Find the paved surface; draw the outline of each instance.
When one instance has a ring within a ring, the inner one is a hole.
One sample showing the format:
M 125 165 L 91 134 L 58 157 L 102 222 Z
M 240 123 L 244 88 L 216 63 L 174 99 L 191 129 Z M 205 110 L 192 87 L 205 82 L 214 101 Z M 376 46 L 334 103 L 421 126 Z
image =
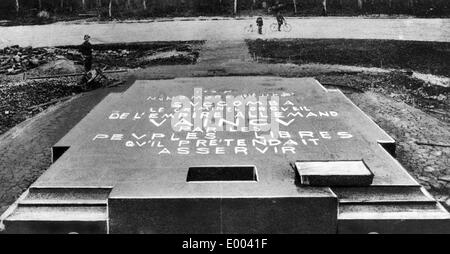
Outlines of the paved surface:
M 144 23 L 97 23 L 79 24 L 61 23 L 38 26 L 0 27 L 0 48 L 10 45 L 18 44 L 22 46 L 55 46 L 81 44 L 83 35 L 88 33 L 98 41 L 93 40 L 94 43 L 102 43 L 148 41 L 211 40 L 238 40 L 248 38 L 334 38 L 415 40 L 432 41 L 450 41 L 450 19 L 375 19 L 353 18 L 340 18 L 331 17 L 327 18 L 288 18 L 288 22 L 292 25 L 293 29 L 290 33 L 280 32 L 269 32 L 261 37 L 255 33 L 246 33 L 243 28 L 254 23 L 254 17 L 240 20 L 207 20 L 154 22 Z M 274 20 L 268 16 L 265 21 L 267 28 Z

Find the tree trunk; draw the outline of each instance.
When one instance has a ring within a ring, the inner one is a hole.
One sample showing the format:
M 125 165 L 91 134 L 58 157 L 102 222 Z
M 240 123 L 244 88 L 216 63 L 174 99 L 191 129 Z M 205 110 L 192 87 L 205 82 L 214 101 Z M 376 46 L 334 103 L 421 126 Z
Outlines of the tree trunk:
M 82 9 L 85 10 L 86 8 L 86 0 L 82 0 Z
M 126 9 L 129 9 L 127 10 L 131 9 L 131 0 L 127 0 L 126 5 Z
M 237 0 L 234 0 L 234 9 L 233 12 L 235 16 L 237 13 Z
M 20 10 L 20 5 L 19 0 L 16 0 L 16 12 L 18 13 Z
M 326 16 L 327 16 L 327 0 L 323 0 L 322 2 L 323 10 L 323 15 Z
M 361 10 L 363 9 L 363 0 L 358 0 L 358 9 Z
M 109 17 L 110 19 L 112 16 L 112 0 L 110 0 L 109 3 L 108 11 Z
M 294 13 L 297 13 L 297 5 L 296 0 L 293 0 L 294 8 Z
M 63 7 L 64 9 L 64 0 L 61 0 L 60 3 L 61 10 Z
M 146 10 L 147 10 L 147 0 L 143 0 L 143 9 Z

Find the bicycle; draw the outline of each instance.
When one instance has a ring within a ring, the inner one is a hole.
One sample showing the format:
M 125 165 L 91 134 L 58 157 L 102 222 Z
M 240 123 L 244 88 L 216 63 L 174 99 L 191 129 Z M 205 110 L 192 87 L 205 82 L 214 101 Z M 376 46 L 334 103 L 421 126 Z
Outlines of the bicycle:
M 279 30 L 286 32 L 290 32 L 292 30 L 292 26 L 288 24 L 285 22 L 281 25 L 281 29 Z M 270 26 L 271 31 L 274 32 L 278 31 L 278 23 L 272 23 Z
M 80 84 L 80 87 L 84 90 L 86 91 L 102 87 L 105 87 L 110 80 L 104 73 L 107 67 L 101 68 L 97 67 L 83 74 Z
M 247 33 L 258 33 L 258 27 L 252 24 L 249 25 L 245 27 L 244 28 L 244 32 Z M 262 34 L 266 34 L 266 29 L 264 26 L 262 29 Z

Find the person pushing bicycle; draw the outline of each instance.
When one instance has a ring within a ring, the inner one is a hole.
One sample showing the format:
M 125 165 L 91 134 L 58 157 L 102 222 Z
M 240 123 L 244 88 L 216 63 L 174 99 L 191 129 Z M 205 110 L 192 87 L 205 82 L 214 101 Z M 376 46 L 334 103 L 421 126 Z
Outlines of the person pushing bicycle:
M 263 20 L 263 18 L 262 17 L 258 17 L 256 21 L 256 23 L 258 27 L 258 33 L 261 34 L 262 34 Z
M 284 17 L 282 16 L 280 12 L 278 12 L 276 18 L 278 25 L 278 31 L 281 31 L 281 27 L 285 22 L 286 24 L 286 21 Z

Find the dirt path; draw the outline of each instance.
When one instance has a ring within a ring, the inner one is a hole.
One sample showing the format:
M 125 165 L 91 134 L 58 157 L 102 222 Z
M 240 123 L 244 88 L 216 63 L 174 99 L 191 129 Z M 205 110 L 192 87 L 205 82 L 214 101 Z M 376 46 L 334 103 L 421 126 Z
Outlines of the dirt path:
M 30 46 L 37 47 L 81 44 L 84 34 L 91 34 L 94 43 L 110 43 L 154 41 L 221 40 L 236 40 L 262 38 L 336 38 L 359 39 L 385 39 L 431 41 L 450 41 L 450 19 L 385 19 L 324 17 L 312 18 L 287 18 L 288 23 L 292 26 L 292 31 L 288 33 L 282 32 L 269 32 L 261 37 L 256 33 L 246 33 L 243 28 L 255 22 L 255 18 L 249 18 L 222 20 L 194 20 L 190 21 L 174 20 L 165 22 L 121 23 L 116 22 L 77 24 L 64 23 L 36 26 L 0 27 L 0 35 L 4 35 L 0 41 L 0 48 L 12 45 Z M 265 23 L 267 27 L 274 22 L 273 17 L 265 17 Z

